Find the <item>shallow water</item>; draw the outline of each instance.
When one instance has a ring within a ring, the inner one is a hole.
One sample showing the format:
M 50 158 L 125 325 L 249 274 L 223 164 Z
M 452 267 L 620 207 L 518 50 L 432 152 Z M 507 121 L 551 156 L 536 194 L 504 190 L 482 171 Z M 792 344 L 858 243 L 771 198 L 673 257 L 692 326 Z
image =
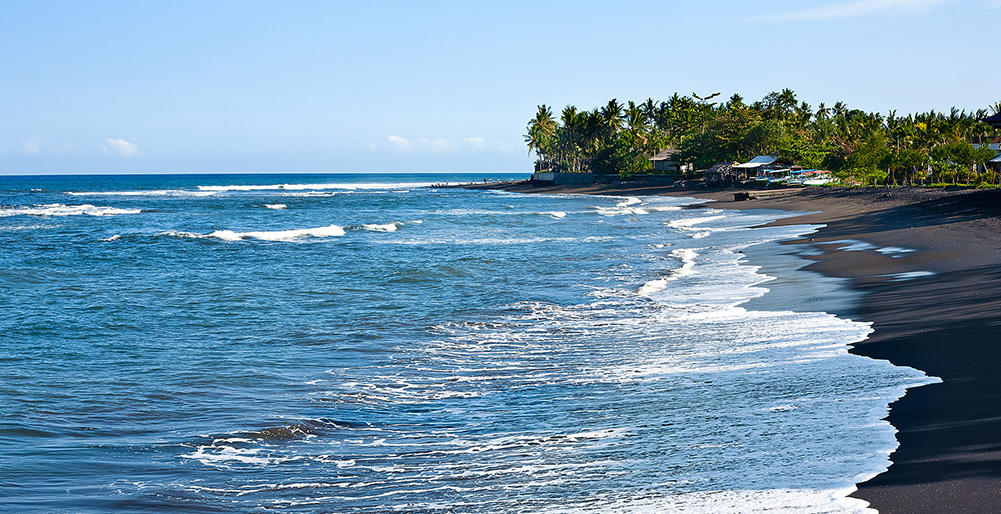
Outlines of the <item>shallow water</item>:
M 869 325 L 837 317 L 809 302 L 801 312 L 759 310 L 742 304 L 767 292 L 769 278 L 744 261 L 741 250 L 809 232 L 817 227 L 752 228 L 782 215 L 690 208 L 688 199 L 521 195 L 424 187 L 432 183 L 482 180 L 486 175 L 208 175 L 107 177 L 0 177 L 0 470 L 0 509 L 24 512 L 756 512 L 765 507 L 792 512 L 855 512 L 865 504 L 844 498 L 857 478 L 885 469 L 894 429 L 880 420 L 904 388 L 929 381 L 919 372 L 848 354 L 846 345 L 868 335 Z

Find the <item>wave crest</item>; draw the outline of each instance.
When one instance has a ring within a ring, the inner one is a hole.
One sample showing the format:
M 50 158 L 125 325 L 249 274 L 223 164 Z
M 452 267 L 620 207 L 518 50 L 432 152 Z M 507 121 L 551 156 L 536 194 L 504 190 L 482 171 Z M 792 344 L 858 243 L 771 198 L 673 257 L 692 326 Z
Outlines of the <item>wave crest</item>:
M 141 209 L 126 209 L 110 207 L 101 207 L 88 204 L 78 205 L 50 204 L 44 205 L 26 206 L 6 208 L 0 208 L 0 217 L 4 217 L 20 215 L 49 216 L 68 216 L 81 215 L 100 216 L 124 214 L 137 214 L 141 212 Z

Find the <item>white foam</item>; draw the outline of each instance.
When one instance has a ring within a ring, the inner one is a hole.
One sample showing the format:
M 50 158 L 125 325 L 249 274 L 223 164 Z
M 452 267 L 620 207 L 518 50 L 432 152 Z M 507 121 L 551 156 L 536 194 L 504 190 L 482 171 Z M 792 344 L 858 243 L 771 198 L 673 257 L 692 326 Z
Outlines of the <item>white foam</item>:
M 848 497 L 856 489 L 852 484 L 836 489 L 794 489 L 790 488 L 764 489 L 749 488 L 737 491 L 715 491 L 695 492 L 666 496 L 654 494 L 644 495 L 638 499 L 611 499 L 596 497 L 590 501 L 569 507 L 557 505 L 530 512 L 541 514 L 591 514 L 595 513 L 650 514 L 739 514 L 758 513 L 815 514 L 877 514 L 876 510 L 870 508 L 867 501 Z
M 264 450 L 261 448 L 236 448 L 229 446 L 199 446 L 194 453 L 179 455 L 182 458 L 197 460 L 206 465 L 218 465 L 230 463 L 252 464 L 259 465 L 274 464 L 282 461 L 282 459 L 258 456 Z
M 328 183 L 294 184 L 250 185 L 222 185 L 218 186 L 202 185 L 197 186 L 200 191 L 216 193 L 236 191 L 242 192 L 259 191 L 305 191 L 310 190 L 314 191 L 329 190 L 362 190 L 385 189 L 405 189 L 431 186 L 433 183 L 422 183 L 411 182 L 409 183 Z
M 856 240 L 838 240 L 834 241 L 822 242 L 816 244 L 824 244 L 822 245 L 832 244 L 841 245 L 836 249 L 843 251 L 865 251 L 876 250 L 877 247 L 867 242 Z
M 339 237 L 345 235 L 343 228 L 337 225 L 331 225 L 325 227 L 271 231 L 259 231 L 237 232 L 230 230 L 219 230 L 206 234 L 177 231 L 168 231 L 157 234 L 185 238 L 215 238 L 230 241 L 238 241 L 249 238 L 270 241 L 290 241 L 309 237 L 318 238 Z
M 16 207 L 0 208 L 0 217 L 23 215 L 46 216 L 73 216 L 78 215 L 103 216 L 125 214 L 137 214 L 141 212 L 141 209 L 127 209 L 111 207 L 101 207 L 88 204 L 77 205 L 51 204 L 41 205 Z
M 369 231 L 380 232 L 392 232 L 398 230 L 403 225 L 393 222 L 395 223 L 379 224 L 365 224 L 361 225 L 362 228 Z
M 144 190 L 122 191 L 101 191 L 69 192 L 65 193 L 74 196 L 130 196 L 135 197 L 180 196 L 185 196 L 204 197 L 216 194 L 214 191 L 201 191 L 189 190 L 174 189 L 170 190 Z
M 910 280 L 918 278 L 922 278 L 935 275 L 935 272 L 923 271 L 915 271 L 911 272 L 905 272 L 892 274 L 882 275 L 879 276 L 887 277 L 891 278 L 891 281 L 903 281 Z
M 282 210 L 287 208 L 287 204 L 265 204 L 264 206 L 269 209 L 276 210 Z
M 559 218 L 564 218 L 568 215 L 567 214 L 566 212 L 559 211 L 556 211 L 552 212 L 547 212 L 541 213 L 547 215 L 548 215 L 554 218 L 561 219 Z
M 685 231 L 696 229 L 706 230 L 695 226 L 726 218 L 726 215 L 713 215 L 711 216 L 706 216 L 686 218 L 671 221 L 667 223 L 667 226 L 680 230 Z
M 884 247 L 877 249 L 877 253 L 878 252 L 885 255 L 890 255 L 896 257 L 902 256 L 904 254 L 915 252 L 915 250 L 901 247 Z
M 664 290 L 670 282 L 694 273 L 695 260 L 698 254 L 694 249 L 677 249 L 670 254 L 682 261 L 682 266 L 674 271 L 668 276 L 646 282 L 637 293 L 642 296 L 649 296 L 653 294 Z

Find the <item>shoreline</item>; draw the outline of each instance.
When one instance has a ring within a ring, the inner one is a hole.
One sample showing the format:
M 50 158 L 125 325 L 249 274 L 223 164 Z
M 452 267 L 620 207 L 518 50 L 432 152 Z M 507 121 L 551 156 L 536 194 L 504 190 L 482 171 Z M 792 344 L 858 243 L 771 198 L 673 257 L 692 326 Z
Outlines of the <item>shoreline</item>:
M 851 353 L 918 369 L 944 382 L 909 389 L 902 398 L 890 405 L 888 420 L 897 430 L 898 447 L 890 456 L 889 470 L 859 485 L 852 497 L 864 500 L 881 513 L 1001 512 L 1001 372 L 1001 320 L 996 321 L 1001 305 L 1001 190 L 958 190 L 902 188 L 810 188 L 751 191 L 752 200 L 734 202 L 733 191 L 681 190 L 671 186 L 632 186 L 619 184 L 584 186 L 536 186 L 526 183 L 475 185 L 474 189 L 502 189 L 510 192 L 685 196 L 711 200 L 714 208 L 786 210 L 803 214 L 774 221 L 773 225 L 809 224 L 826 226 L 813 234 L 780 243 L 800 247 L 793 250 L 811 261 L 803 269 L 844 280 L 861 300 L 851 311 L 852 317 L 873 323 L 874 332 L 864 341 L 851 345 Z M 749 255 L 752 264 L 759 265 L 761 256 Z

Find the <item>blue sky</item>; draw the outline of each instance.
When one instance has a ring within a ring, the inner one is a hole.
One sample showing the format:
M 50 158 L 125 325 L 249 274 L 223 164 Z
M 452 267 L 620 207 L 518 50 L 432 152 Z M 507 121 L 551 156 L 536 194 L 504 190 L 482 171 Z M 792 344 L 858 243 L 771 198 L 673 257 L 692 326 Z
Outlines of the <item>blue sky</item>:
M 538 104 L 591 108 L 611 100 L 665 99 L 674 93 L 738 92 L 751 101 L 788 86 L 809 103 L 844 101 L 851 107 L 884 112 L 986 108 L 1001 99 L 1001 69 L 995 61 L 1001 0 L 880 0 L 644 1 L 366 2 L 306 1 L 274 2 L 79 2 L 0 0 L 0 174 L 54 173 L 529 171 L 532 164 L 521 137 Z

